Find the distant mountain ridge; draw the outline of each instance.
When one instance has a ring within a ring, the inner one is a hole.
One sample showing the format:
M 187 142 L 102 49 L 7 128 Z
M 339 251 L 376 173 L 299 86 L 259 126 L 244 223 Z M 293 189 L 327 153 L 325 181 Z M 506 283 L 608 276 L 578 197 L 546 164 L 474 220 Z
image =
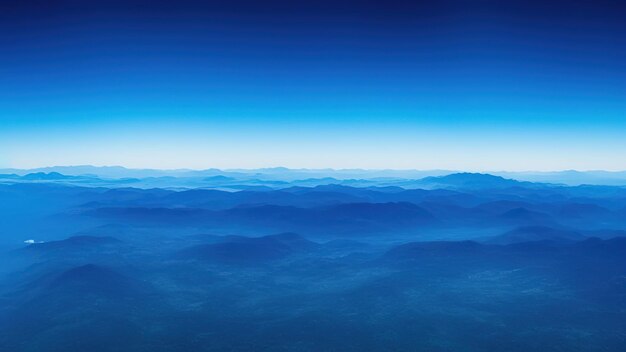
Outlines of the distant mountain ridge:
M 427 177 L 417 181 L 416 184 L 435 189 L 440 188 L 455 188 L 462 189 L 466 188 L 475 189 L 483 189 L 498 188 L 513 187 L 523 185 L 532 185 L 528 182 L 522 182 L 510 179 L 506 179 L 502 177 L 489 174 L 475 173 L 455 173 L 443 176 L 435 176 Z
M 0 169 L 0 174 L 14 174 L 22 176 L 31 173 L 57 173 L 69 176 L 86 176 L 106 178 L 157 178 L 161 177 L 208 178 L 219 176 L 241 179 L 265 178 L 284 181 L 331 178 L 342 181 L 352 179 L 364 179 L 381 181 L 386 178 L 415 180 L 430 177 L 437 177 L 455 174 L 461 175 L 466 174 L 451 170 L 399 170 L 387 169 L 379 170 L 357 169 L 291 169 L 282 167 L 253 169 L 222 169 L 211 168 L 202 170 L 182 169 L 165 170 L 153 169 L 135 169 L 118 166 L 101 166 L 82 165 L 78 166 L 58 166 L 28 169 Z M 565 170 L 563 171 L 541 172 L 526 172 L 496 171 L 484 173 L 494 176 L 521 181 L 548 183 L 558 183 L 570 185 L 592 184 L 603 185 L 626 185 L 626 171 L 587 171 Z

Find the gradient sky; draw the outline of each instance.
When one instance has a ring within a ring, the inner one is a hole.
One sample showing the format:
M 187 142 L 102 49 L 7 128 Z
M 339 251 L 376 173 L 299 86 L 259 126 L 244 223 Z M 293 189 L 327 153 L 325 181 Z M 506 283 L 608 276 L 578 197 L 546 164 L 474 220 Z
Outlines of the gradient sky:
M 29 167 L 84 164 L 163 168 L 247 168 L 280 166 L 295 167 L 449 169 L 473 171 L 591 169 L 626 170 L 626 5 L 621 1 L 493 1 L 481 0 L 433 1 L 116 1 L 51 1 L 3 0 L 0 4 L 0 167 Z

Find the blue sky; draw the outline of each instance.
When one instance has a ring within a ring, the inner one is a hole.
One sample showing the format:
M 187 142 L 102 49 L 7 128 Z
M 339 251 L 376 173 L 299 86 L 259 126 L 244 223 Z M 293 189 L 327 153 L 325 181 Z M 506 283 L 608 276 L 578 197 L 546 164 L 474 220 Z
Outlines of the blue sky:
M 301 167 L 495 170 L 626 169 L 626 27 L 624 6 L 618 1 L 509 1 L 453 1 L 429 2 L 321 1 L 311 4 L 282 1 L 255 2 L 238 0 L 227 2 L 202 2 L 116 1 L 2 2 L 0 26 L 0 167 L 18 167 L 81 164 L 166 168 L 220 168 L 280 166 Z

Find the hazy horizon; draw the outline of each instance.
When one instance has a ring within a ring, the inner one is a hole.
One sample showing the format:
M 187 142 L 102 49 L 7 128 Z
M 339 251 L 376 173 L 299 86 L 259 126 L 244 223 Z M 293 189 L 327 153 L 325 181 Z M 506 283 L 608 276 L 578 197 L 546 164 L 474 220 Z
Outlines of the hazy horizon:
M 200 171 L 209 170 L 232 171 L 248 171 L 263 170 L 282 169 L 298 171 L 299 170 L 322 171 L 326 170 L 331 171 L 407 171 L 430 172 L 447 172 L 470 173 L 542 173 L 583 172 L 598 172 L 617 173 L 626 172 L 626 168 L 613 170 L 609 169 L 552 169 L 544 170 L 522 169 L 517 170 L 497 169 L 454 169 L 432 168 L 428 169 L 418 168 L 373 168 L 347 167 L 343 168 L 323 167 L 289 167 L 282 165 L 254 167 L 247 167 L 245 166 L 224 168 L 215 166 L 199 167 L 162 168 L 149 166 L 143 167 L 115 164 L 107 164 L 103 165 L 95 164 L 69 164 L 65 165 L 50 165 L 27 167 L 16 167 L 0 165 L 0 170 L 14 169 L 27 171 L 30 170 L 63 168 L 79 168 L 83 167 L 104 168 L 122 168 L 130 170 L 146 170 L 169 171 Z

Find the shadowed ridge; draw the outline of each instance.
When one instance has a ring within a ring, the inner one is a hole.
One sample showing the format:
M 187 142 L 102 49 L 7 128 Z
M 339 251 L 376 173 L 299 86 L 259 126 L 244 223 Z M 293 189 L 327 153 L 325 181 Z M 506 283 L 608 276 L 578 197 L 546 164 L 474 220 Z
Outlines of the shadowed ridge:
M 525 242 L 544 241 L 574 241 L 584 239 L 584 236 L 577 232 L 573 231 L 543 226 L 527 226 L 523 227 L 520 227 L 489 239 L 485 241 L 485 243 L 494 244 L 501 244 L 501 245 Z
M 596 237 L 592 237 L 579 242 L 575 243 L 575 247 L 583 251 L 590 251 L 590 250 L 607 252 L 614 254 L 619 254 L 626 262 L 626 237 L 621 236 L 608 239 L 601 239 Z
M 594 204 L 576 203 L 569 203 L 561 206 L 559 210 L 558 215 L 563 217 L 576 219 L 589 218 L 606 217 L 614 215 L 610 210 L 600 206 Z
M 130 296 L 140 291 L 140 286 L 128 277 L 111 268 L 104 266 L 91 263 L 70 268 L 60 273 L 49 280 L 45 280 L 46 283 L 41 289 L 40 295 L 44 295 L 51 299 L 55 297 L 62 299 L 84 295 L 94 295 L 112 298 Z
M 319 244 L 308 240 L 296 233 L 290 232 L 286 232 L 278 234 L 265 236 L 260 239 L 269 239 L 286 246 L 294 250 L 303 250 L 313 248 Z
M 317 243 L 308 240 L 295 233 L 283 233 L 279 234 L 260 237 L 226 236 L 222 242 L 194 246 L 183 250 L 179 254 L 179 258 L 192 259 L 196 259 L 225 264 L 253 264 L 282 259 L 297 253 L 302 253 L 318 247 Z
M 433 222 L 437 221 L 434 215 L 419 205 L 407 202 L 389 202 L 387 203 L 350 203 L 337 205 L 323 209 L 325 212 L 333 214 L 338 217 L 345 217 L 353 219 L 361 219 L 387 221 L 412 222 Z
M 412 242 L 396 246 L 392 248 L 384 254 L 384 258 L 391 259 L 416 259 L 425 256 L 443 256 L 452 255 L 475 254 L 480 252 L 487 248 L 486 246 L 474 241 L 434 241 L 430 242 Z
M 550 216 L 544 213 L 531 210 L 524 207 L 519 207 L 504 212 L 497 216 L 497 220 L 509 223 L 516 223 L 521 225 L 526 224 L 534 225 L 537 224 L 547 224 L 555 222 Z

